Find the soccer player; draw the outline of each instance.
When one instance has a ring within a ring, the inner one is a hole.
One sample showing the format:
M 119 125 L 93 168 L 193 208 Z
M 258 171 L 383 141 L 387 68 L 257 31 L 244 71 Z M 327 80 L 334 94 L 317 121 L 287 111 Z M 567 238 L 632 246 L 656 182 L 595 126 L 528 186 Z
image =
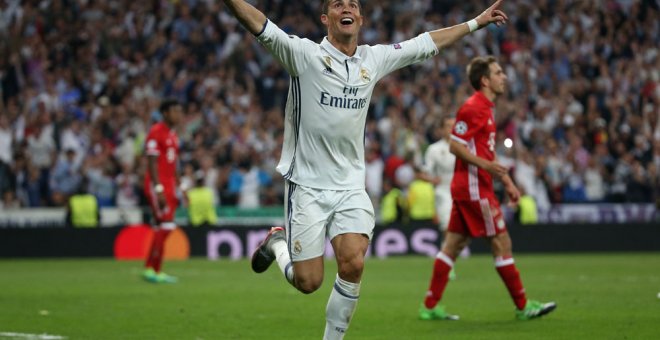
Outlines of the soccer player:
M 450 190 L 450 186 L 453 176 L 456 157 L 450 152 L 449 143 L 452 129 L 455 122 L 454 117 L 446 116 L 442 118 L 439 128 L 440 139 L 428 147 L 425 153 L 424 161 L 426 173 L 430 176 L 431 181 L 435 184 L 435 193 L 436 213 L 438 217 L 439 227 L 443 235 L 443 240 L 445 240 L 452 206 L 452 199 Z M 465 257 L 469 256 L 469 249 L 467 246 L 461 251 L 461 256 Z M 456 279 L 455 271 L 453 267 L 450 273 L 450 279 Z
M 161 272 L 161 268 L 164 254 L 164 244 L 170 232 L 175 229 L 174 216 L 178 203 L 176 195 L 176 189 L 178 180 L 176 171 L 179 148 L 179 141 L 175 129 L 182 117 L 182 107 L 176 100 L 166 99 L 160 104 L 160 111 L 163 117 L 162 122 L 157 123 L 152 126 L 146 138 L 145 147 L 145 153 L 147 157 L 147 169 L 144 182 L 145 193 L 150 205 L 156 225 L 154 227 L 154 235 L 146 261 L 143 277 L 147 281 L 155 283 L 175 283 L 177 278 Z
M 508 169 L 497 162 L 495 155 L 495 142 L 496 130 L 493 112 L 494 100 L 505 91 L 507 77 L 494 57 L 477 57 L 470 62 L 467 73 L 471 85 L 476 91 L 463 105 L 458 111 L 451 135 L 450 150 L 457 158 L 451 188 L 453 203 L 446 237 L 441 250 L 436 257 L 429 289 L 419 311 L 420 318 L 425 320 L 436 319 L 458 319 L 457 316 L 446 313 L 443 307 L 438 305 L 447 284 L 450 271 L 458 254 L 471 238 L 484 237 L 490 242 L 496 269 L 507 288 L 516 306 L 516 317 L 521 320 L 529 320 L 546 314 L 557 308 L 554 302 L 542 303 L 527 299 L 523 285 L 512 255 L 512 243 L 493 189 L 493 176 L 502 181 L 511 204 L 517 204 L 520 194 L 508 174 Z
M 323 256 L 326 236 L 330 239 L 336 258 L 338 270 L 326 308 L 325 339 L 342 339 L 347 330 L 358 301 L 365 254 L 372 236 L 375 220 L 373 206 L 365 190 L 365 161 L 364 138 L 367 112 L 371 96 L 377 81 L 392 71 L 436 55 L 439 51 L 473 31 L 492 23 L 501 24 L 507 20 L 506 14 L 497 9 L 502 0 L 496 2 L 484 12 L 469 22 L 425 33 L 406 41 L 389 45 L 358 45 L 359 32 L 364 20 L 360 0 L 325 0 L 322 6 L 321 22 L 327 27 L 327 35 L 320 44 L 285 33 L 259 10 L 243 0 L 224 0 L 225 4 L 237 18 L 280 63 L 290 74 L 290 87 L 285 113 L 285 132 L 282 155 L 277 170 L 285 177 L 285 228 L 273 227 L 252 258 L 252 269 L 258 273 L 263 272 L 276 260 L 287 281 L 300 291 L 307 294 L 315 291 L 322 285 L 324 274 Z

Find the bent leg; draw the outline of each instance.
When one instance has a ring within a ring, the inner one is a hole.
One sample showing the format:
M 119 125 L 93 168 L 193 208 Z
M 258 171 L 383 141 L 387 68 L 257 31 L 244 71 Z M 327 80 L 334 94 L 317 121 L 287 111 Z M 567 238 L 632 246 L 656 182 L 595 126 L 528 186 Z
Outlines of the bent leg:
M 292 281 L 292 285 L 301 292 L 305 294 L 309 294 L 317 290 L 322 284 L 324 276 L 324 267 L 323 256 L 318 257 L 293 263 Z M 287 275 L 286 270 L 284 275 Z
M 324 271 L 323 264 L 323 256 L 318 256 L 303 260 L 299 260 L 295 262 L 292 261 L 288 247 L 284 237 L 280 235 L 273 234 L 274 236 L 270 245 L 270 250 L 276 261 L 280 270 L 289 283 L 302 293 L 309 294 L 317 290 L 321 285 L 323 281 Z

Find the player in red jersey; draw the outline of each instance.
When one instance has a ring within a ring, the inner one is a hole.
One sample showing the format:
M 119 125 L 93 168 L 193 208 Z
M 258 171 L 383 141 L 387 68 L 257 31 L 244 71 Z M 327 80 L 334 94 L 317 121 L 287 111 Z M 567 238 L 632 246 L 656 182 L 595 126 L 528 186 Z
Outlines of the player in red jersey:
M 450 151 L 457 157 L 451 187 L 453 203 L 446 239 L 436 257 L 429 289 L 419 311 L 420 318 L 428 320 L 433 319 L 458 319 L 457 316 L 447 314 L 441 305 L 436 305 L 441 299 L 456 257 L 472 238 L 486 237 L 490 243 L 495 262 L 496 269 L 507 288 L 516 306 L 516 317 L 521 320 L 531 319 L 547 314 L 556 308 L 555 302 L 543 303 L 527 299 L 524 288 L 512 256 L 512 243 L 493 189 L 493 177 L 502 181 L 511 204 L 517 204 L 520 193 L 508 174 L 508 169 L 497 162 L 495 154 L 496 127 L 493 112 L 495 98 L 505 92 L 507 77 L 494 57 L 477 57 L 472 60 L 468 67 L 469 82 L 476 91 L 462 106 L 457 114 L 450 141 Z
M 145 193 L 150 205 L 156 224 L 154 228 L 155 232 L 149 252 L 147 256 L 143 278 L 149 282 L 160 283 L 174 283 L 177 279 L 162 272 L 161 271 L 165 240 L 171 231 L 176 228 L 174 221 L 174 216 L 178 203 L 176 195 L 177 179 L 176 171 L 179 148 L 179 140 L 174 129 L 181 119 L 183 110 L 181 105 L 177 101 L 168 99 L 163 101 L 159 107 L 164 120 L 152 126 L 146 138 L 145 145 L 145 153 L 147 157 L 147 170 L 144 183 Z

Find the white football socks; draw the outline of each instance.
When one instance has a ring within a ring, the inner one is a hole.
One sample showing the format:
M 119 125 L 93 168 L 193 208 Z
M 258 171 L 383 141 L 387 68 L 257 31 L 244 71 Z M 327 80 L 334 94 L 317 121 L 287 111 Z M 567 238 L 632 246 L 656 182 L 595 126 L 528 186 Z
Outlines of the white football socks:
M 277 262 L 280 269 L 283 274 L 289 283 L 293 285 L 293 276 L 294 276 L 292 263 L 291 261 L 286 242 L 281 240 L 276 242 L 271 246 Z
M 343 280 L 337 275 L 335 283 L 329 298 L 326 310 L 326 325 L 323 340 L 339 340 L 343 339 L 357 305 L 359 297 L 360 283 L 353 283 Z

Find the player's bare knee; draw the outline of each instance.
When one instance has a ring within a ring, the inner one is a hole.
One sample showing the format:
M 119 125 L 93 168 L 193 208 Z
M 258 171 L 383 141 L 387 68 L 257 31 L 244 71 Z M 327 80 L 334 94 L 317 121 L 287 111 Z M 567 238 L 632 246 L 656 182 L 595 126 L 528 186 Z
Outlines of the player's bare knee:
M 441 251 L 446 254 L 453 258 L 456 258 L 459 254 L 466 244 L 466 242 L 462 242 L 455 240 L 453 241 L 449 241 L 444 243 Z
M 457 250 L 459 254 L 463 249 L 469 245 L 469 239 L 465 239 L 461 242 L 460 242 Z
M 510 236 L 506 233 L 502 233 L 495 236 L 490 239 L 491 249 L 494 256 L 512 256 L 512 244 Z
M 350 259 L 338 263 L 338 273 L 341 278 L 347 281 L 352 282 L 358 282 L 361 278 L 364 266 L 364 261 L 363 257 L 356 256 Z
M 309 294 L 319 289 L 322 284 L 323 280 L 323 272 L 319 273 L 315 272 L 316 273 L 310 273 L 306 275 L 297 275 L 294 277 L 295 283 L 295 287 L 301 292 L 305 294 Z
M 296 287 L 301 293 L 306 294 L 310 294 L 314 292 L 320 288 L 320 284 L 314 284 L 306 282 L 303 282 L 297 281 Z

